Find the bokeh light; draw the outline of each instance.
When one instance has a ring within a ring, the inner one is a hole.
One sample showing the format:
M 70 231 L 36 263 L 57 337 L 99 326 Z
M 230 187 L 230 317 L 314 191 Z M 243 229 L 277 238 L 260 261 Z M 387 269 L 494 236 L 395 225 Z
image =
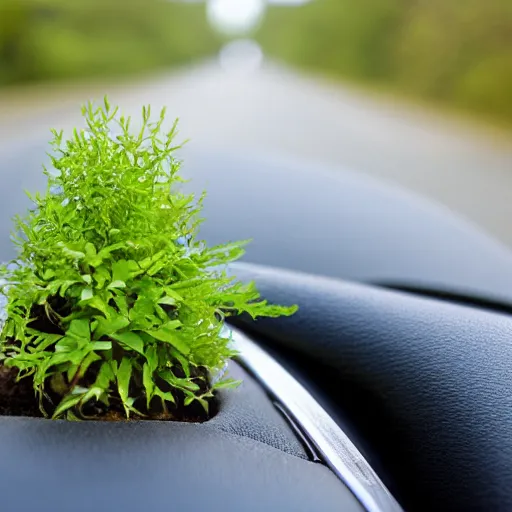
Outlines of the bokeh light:
M 263 0 L 210 0 L 207 5 L 207 12 L 210 23 L 218 30 L 227 34 L 242 34 L 247 32 L 256 27 L 261 20 L 265 12 L 266 4 Z

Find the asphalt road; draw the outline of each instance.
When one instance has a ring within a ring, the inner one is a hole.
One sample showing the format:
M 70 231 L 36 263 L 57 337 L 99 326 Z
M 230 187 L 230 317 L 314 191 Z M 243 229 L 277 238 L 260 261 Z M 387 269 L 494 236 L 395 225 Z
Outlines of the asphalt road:
M 8 238 L 11 217 L 29 206 L 22 189 L 36 190 L 45 186 L 40 164 L 44 163 L 50 127 L 68 129 L 80 122 L 79 105 L 88 99 L 100 99 L 105 93 L 128 114 L 137 115 L 142 105 L 150 103 L 155 109 L 167 105 L 170 117 L 179 117 L 183 139 L 191 138 L 182 155 L 233 154 L 290 155 L 307 163 L 313 174 L 316 167 L 324 163 L 369 174 L 414 190 L 447 205 L 512 247 L 512 137 L 497 131 L 486 130 L 415 107 L 303 76 L 278 66 L 268 64 L 256 72 L 224 71 L 217 63 L 209 62 L 184 71 L 137 81 L 129 85 L 101 84 L 22 90 L 0 94 L 0 169 L 2 180 L 0 194 L 0 257 L 11 257 Z M 232 179 L 243 180 L 243 168 Z M 293 179 L 291 175 L 289 193 L 293 195 Z

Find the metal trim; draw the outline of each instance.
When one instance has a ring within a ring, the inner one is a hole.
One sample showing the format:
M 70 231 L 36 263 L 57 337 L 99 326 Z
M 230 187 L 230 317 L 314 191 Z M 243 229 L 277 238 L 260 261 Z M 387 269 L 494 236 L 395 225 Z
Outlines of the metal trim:
M 232 329 L 232 339 L 241 361 L 255 376 L 271 395 L 282 404 L 321 455 L 328 466 L 344 483 L 368 512 L 402 512 L 401 507 L 360 452 L 343 431 L 305 388 L 284 368 L 246 335 L 237 329 Z

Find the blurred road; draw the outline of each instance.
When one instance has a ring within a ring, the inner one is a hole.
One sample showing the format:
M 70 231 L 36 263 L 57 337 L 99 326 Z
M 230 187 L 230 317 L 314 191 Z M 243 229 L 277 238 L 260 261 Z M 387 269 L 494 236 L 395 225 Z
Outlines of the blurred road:
M 32 89 L 0 93 L 0 169 L 2 180 L 0 195 L 0 248 L 8 243 L 9 218 L 27 206 L 22 190 L 43 188 L 44 182 L 40 167 L 45 158 L 50 127 L 69 128 L 80 122 L 79 106 L 88 99 L 100 99 L 105 93 L 127 113 L 138 116 L 142 104 L 150 103 L 155 109 L 167 104 L 170 117 L 180 117 L 182 138 L 192 138 L 183 154 L 209 153 L 286 154 L 310 162 L 312 174 L 316 166 L 325 162 L 392 181 L 444 203 L 512 246 L 512 231 L 509 227 L 512 217 L 512 137 L 493 131 L 480 131 L 461 122 L 432 114 L 422 109 L 303 76 L 272 64 L 253 72 L 225 71 L 214 61 L 181 72 L 138 81 L 128 85 L 59 86 L 50 90 Z M 240 168 L 240 174 L 232 179 L 243 179 L 244 170 Z M 293 179 L 290 179 L 290 194 L 293 194 Z

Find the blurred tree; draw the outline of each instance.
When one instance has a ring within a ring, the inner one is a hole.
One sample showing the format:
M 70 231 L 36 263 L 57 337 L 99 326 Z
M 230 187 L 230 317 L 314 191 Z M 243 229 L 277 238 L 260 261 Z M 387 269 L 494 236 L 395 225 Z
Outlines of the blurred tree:
M 395 52 L 398 72 L 395 80 L 406 88 L 426 96 L 435 98 L 478 111 L 500 115 L 512 120 L 512 2 L 505 0 L 454 0 L 447 2 L 440 0 L 421 0 L 412 3 L 400 35 L 400 43 Z
M 399 91 L 512 121 L 512 0 L 379 0 L 315 0 L 299 8 L 272 7 L 256 36 L 268 54 L 305 68 L 353 79 L 385 85 Z
M 14 0 L 0 0 L 0 83 L 13 80 L 23 72 L 21 71 L 23 56 L 23 37 L 25 34 L 25 30 L 28 25 L 28 13 L 24 4 Z
M 184 63 L 216 52 L 220 46 L 220 41 L 208 26 L 203 5 L 172 3 L 160 0 L 0 0 L 0 83 L 46 79 L 55 79 L 132 73 Z

